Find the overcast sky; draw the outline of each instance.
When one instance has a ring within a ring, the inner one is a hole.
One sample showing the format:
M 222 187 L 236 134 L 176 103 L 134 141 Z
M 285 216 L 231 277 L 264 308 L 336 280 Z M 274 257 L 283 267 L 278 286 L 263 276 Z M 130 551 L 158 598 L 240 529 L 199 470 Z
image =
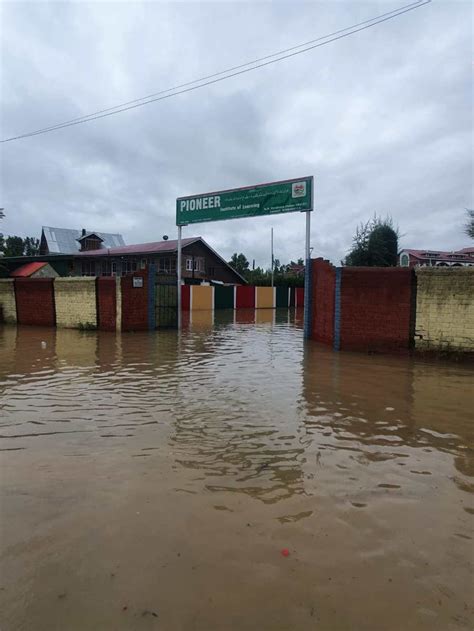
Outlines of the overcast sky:
M 472 13 L 471 2 L 437 1 L 370 29 L 277 64 L 196 91 L 104 119 L 2 145 L 1 202 L 7 216 L 0 225 L 3 233 L 39 236 L 42 225 L 120 232 L 129 244 L 175 237 L 175 198 L 180 196 L 308 175 L 315 176 L 315 209 L 312 222 L 313 256 L 325 256 L 337 264 L 349 248 L 356 225 L 374 214 L 391 215 L 402 233 L 401 247 L 455 249 L 473 244 L 463 233 L 466 207 L 473 208 L 473 174 Z M 152 93 L 315 38 L 406 4 L 402 2 L 356 2 L 343 2 L 72 3 L 42 2 L 3 2 L 1 24 L 2 138 L 41 128 Z M 262 265 L 269 265 L 270 227 L 275 230 L 275 256 L 283 262 L 304 255 L 304 215 L 296 214 L 186 226 L 183 236 L 202 236 L 227 259 L 236 250 Z

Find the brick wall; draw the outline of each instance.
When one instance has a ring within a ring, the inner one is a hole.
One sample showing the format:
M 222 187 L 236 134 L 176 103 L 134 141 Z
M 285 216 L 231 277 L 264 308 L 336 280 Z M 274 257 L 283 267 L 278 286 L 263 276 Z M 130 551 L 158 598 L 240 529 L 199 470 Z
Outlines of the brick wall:
M 305 291 L 303 287 L 296 287 L 295 290 L 295 307 L 299 308 L 303 308 L 304 306 L 304 291 Z
M 0 322 L 11 323 L 15 323 L 17 319 L 16 312 L 15 291 L 13 279 L 0 279 Z
M 55 326 L 55 307 L 53 283 L 53 279 L 22 279 L 15 279 L 15 291 L 18 323 L 29 325 Z
M 133 276 L 126 276 L 121 278 L 121 322 L 123 331 L 129 331 L 148 330 L 148 293 L 147 272 L 136 272 Z M 143 287 L 133 287 L 133 277 L 143 277 Z
M 354 350 L 368 352 L 376 351 L 387 352 L 408 352 L 411 344 L 411 330 L 412 270 L 403 268 L 366 268 L 346 267 L 342 269 L 340 308 L 340 350 Z
M 104 277 L 99 277 L 96 282 L 97 300 L 97 325 L 100 330 L 111 331 L 116 331 L 117 305 L 116 278 Z
M 96 296 L 96 280 L 92 277 L 59 277 L 54 280 L 54 286 L 56 310 L 56 326 L 65 328 L 96 327 L 97 323 Z
M 457 267 L 455 268 L 421 268 L 416 270 L 417 288 L 415 339 L 416 349 L 421 350 L 454 350 L 474 352 L 474 267 Z
M 335 298 L 335 285 L 336 269 L 327 261 L 320 258 L 312 261 L 312 297 L 313 303 L 312 316 L 311 337 L 316 340 L 324 343 L 332 345 L 334 340 L 334 320 Z

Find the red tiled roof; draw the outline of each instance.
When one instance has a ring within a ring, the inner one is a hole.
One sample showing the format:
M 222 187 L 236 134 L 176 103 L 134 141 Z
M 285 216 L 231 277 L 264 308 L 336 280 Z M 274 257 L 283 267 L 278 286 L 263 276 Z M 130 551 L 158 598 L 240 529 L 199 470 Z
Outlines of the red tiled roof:
M 135 244 L 112 248 L 103 248 L 95 250 L 90 250 L 79 252 L 74 256 L 109 256 L 132 255 L 156 253 L 173 252 L 177 250 L 178 240 L 168 240 L 166 241 L 154 242 Z M 202 237 L 182 238 L 182 248 L 200 239 Z
M 29 277 L 47 264 L 46 262 L 32 262 L 21 266 L 9 274 L 13 277 Z
M 403 249 L 400 254 L 408 254 L 411 256 L 418 259 L 435 259 L 439 260 L 450 261 L 456 258 L 456 255 L 460 260 L 464 260 L 470 253 L 474 252 L 474 248 L 466 248 L 456 251 L 443 251 L 432 249 L 419 250 L 411 249 Z M 432 256 L 428 256 L 429 253 Z

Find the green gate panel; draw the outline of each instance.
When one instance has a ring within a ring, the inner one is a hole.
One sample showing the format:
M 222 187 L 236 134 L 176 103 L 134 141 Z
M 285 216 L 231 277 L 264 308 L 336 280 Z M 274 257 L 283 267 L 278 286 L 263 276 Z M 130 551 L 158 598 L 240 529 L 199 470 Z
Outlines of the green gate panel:
M 177 325 L 177 288 L 176 284 L 163 284 L 157 283 L 155 286 L 155 324 L 156 328 L 175 328 Z
M 288 287 L 283 287 L 277 286 L 276 289 L 276 307 L 279 308 L 286 308 L 289 306 L 288 301 Z
M 214 309 L 234 309 L 234 286 L 225 286 L 215 285 L 214 304 Z

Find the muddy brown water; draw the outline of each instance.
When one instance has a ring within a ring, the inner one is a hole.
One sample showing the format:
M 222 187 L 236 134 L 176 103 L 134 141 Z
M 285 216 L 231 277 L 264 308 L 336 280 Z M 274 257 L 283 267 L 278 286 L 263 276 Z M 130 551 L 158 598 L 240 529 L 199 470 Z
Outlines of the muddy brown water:
M 338 353 L 303 339 L 301 318 L 287 312 L 248 314 L 219 314 L 213 325 L 208 314 L 198 314 L 180 336 L 175 332 L 117 334 L 5 326 L 0 332 L 0 411 L 1 457 L 0 543 L 1 549 L 0 599 L 1 631 L 232 630 L 305 630 L 342 631 L 455 630 L 473 628 L 474 421 L 472 367 L 391 357 Z

